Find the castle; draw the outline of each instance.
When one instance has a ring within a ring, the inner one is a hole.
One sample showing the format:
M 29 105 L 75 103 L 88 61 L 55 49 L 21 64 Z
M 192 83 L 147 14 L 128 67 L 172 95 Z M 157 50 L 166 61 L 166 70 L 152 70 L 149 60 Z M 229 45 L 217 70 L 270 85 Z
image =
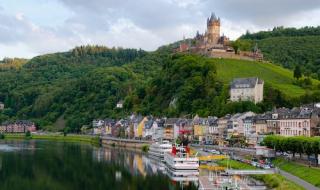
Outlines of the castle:
M 198 30 L 196 34 L 196 35 L 192 42 L 190 43 L 185 42 L 180 43 L 180 46 L 179 51 L 182 52 L 188 51 L 197 52 L 201 51 L 204 53 L 207 51 L 218 50 L 222 51 L 226 51 L 228 48 L 229 40 L 230 39 L 223 35 L 221 37 L 220 32 L 221 20 L 218 16 L 217 18 L 213 12 L 210 17 L 207 20 L 207 29 L 205 33 L 201 35 Z
M 226 46 L 227 46 L 229 42 L 229 38 L 223 35 L 224 36 L 220 36 L 220 30 L 221 22 L 220 18 L 216 17 L 217 16 L 213 13 L 212 13 L 210 18 L 207 19 L 207 29 L 205 33 L 206 34 L 199 34 L 199 30 L 197 33 L 195 38 L 197 46 L 200 48 L 213 49 L 222 49 Z
M 207 28 L 205 33 L 201 34 L 197 31 L 196 35 L 193 39 L 189 40 L 184 40 L 180 42 L 179 47 L 175 50 L 178 52 L 188 52 L 201 54 L 213 57 L 222 57 L 229 58 L 257 60 L 262 60 L 263 56 L 260 50 L 256 46 L 253 51 L 247 52 L 242 52 L 235 54 L 235 52 L 231 45 L 229 38 L 224 35 L 220 35 L 221 19 L 213 13 L 207 20 Z

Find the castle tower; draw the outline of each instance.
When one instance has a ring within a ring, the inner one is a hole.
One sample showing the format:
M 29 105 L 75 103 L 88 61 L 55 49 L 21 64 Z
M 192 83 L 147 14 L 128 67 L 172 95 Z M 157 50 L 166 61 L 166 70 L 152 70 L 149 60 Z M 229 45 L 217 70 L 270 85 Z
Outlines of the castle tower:
M 217 18 L 215 14 L 213 13 L 212 13 L 210 18 L 207 19 L 207 43 L 213 45 L 218 44 L 218 43 L 220 36 L 220 18 Z

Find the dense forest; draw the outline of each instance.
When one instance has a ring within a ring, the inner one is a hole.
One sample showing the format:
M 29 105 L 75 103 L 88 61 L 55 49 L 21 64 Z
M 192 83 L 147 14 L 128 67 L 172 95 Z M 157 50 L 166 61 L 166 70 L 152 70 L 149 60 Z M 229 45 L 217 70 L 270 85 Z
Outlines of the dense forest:
M 36 122 L 38 127 L 48 130 L 69 130 L 77 133 L 83 125 L 89 125 L 94 118 L 119 118 L 134 113 L 146 115 L 177 117 L 181 116 L 190 117 L 196 114 L 203 116 L 221 116 L 230 113 L 249 111 L 262 112 L 271 109 L 275 106 L 291 106 L 304 102 L 316 101 L 318 96 L 314 94 L 304 95 L 293 100 L 287 97 L 280 91 L 270 86 L 266 86 L 265 102 L 256 105 L 250 102 L 232 103 L 228 101 L 229 97 L 228 90 L 229 86 L 218 77 L 218 71 L 216 65 L 216 60 L 196 55 L 174 54 L 169 53 L 168 49 L 163 48 L 153 52 L 146 52 L 142 50 L 114 48 L 110 48 L 99 46 L 81 46 L 67 52 L 39 56 L 12 67 L 1 67 L 0 74 L 0 102 L 5 103 L 5 109 L 0 112 L 0 122 L 18 119 L 30 119 Z M 116 105 L 119 100 L 124 100 L 124 109 L 117 109 Z
M 265 59 L 277 64 L 281 65 L 292 70 L 299 65 L 302 71 L 305 76 L 309 76 L 316 79 L 320 79 L 320 27 L 306 27 L 298 29 L 292 28 L 277 27 L 272 30 L 268 31 L 263 31 L 252 34 L 248 32 L 239 38 L 235 43 L 236 47 L 238 47 L 243 50 L 249 50 L 253 48 L 257 44 L 262 51 L 264 55 Z

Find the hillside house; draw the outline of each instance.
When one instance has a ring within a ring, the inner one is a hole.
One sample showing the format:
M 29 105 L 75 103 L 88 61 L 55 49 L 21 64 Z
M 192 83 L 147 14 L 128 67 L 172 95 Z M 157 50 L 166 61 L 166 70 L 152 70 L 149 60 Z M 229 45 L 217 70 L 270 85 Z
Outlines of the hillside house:
M 3 110 L 4 110 L 5 106 L 3 102 L 0 102 L 0 111 Z
M 231 84 L 230 93 L 230 97 L 231 101 L 235 102 L 240 101 L 251 101 L 255 103 L 255 104 L 260 102 L 263 101 L 263 95 L 264 81 L 256 77 L 251 77 L 253 78 L 238 78 L 233 80 Z
M 122 109 L 123 107 L 124 102 L 125 101 L 121 100 L 116 104 L 116 108 Z

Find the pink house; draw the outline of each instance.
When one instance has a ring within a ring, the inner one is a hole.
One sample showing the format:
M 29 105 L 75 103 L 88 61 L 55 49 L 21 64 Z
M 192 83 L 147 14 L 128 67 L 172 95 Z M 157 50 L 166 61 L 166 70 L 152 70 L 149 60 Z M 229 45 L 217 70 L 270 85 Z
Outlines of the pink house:
M 293 119 L 281 119 L 280 122 L 280 135 L 283 136 L 306 136 L 308 137 L 313 136 L 311 128 L 311 119 L 307 118 L 299 118 L 295 119 L 291 118 Z

